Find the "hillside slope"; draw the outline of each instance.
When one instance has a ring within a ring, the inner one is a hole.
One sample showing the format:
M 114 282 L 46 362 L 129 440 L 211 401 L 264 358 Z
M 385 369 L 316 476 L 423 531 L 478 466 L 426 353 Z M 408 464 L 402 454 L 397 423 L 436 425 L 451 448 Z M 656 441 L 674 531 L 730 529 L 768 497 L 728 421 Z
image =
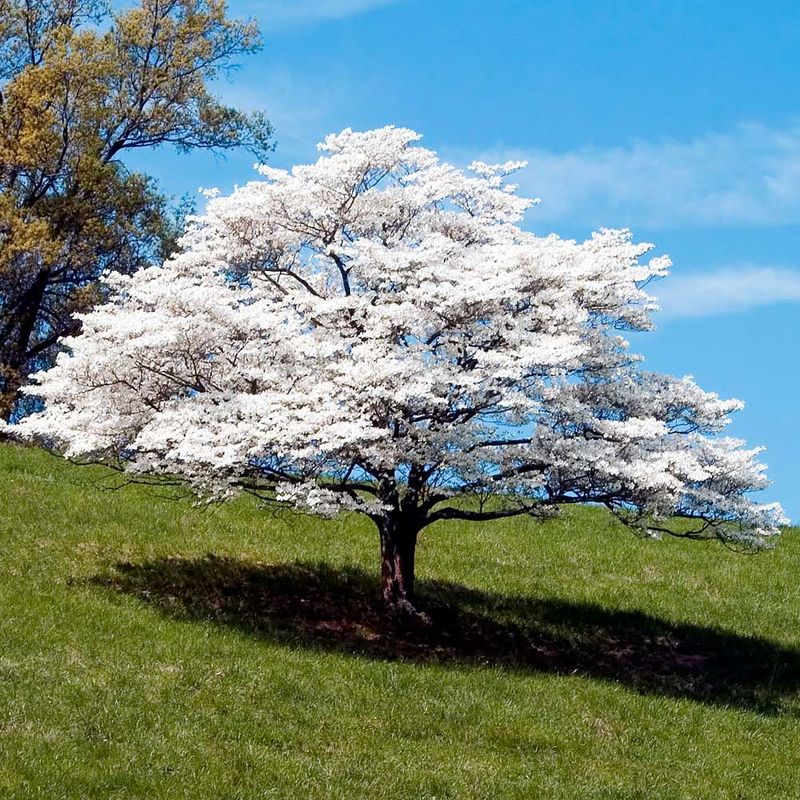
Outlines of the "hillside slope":
M 417 561 L 423 596 L 437 620 L 432 629 L 400 634 L 381 624 L 372 606 L 378 542 L 368 523 L 353 518 L 326 522 L 261 510 L 248 499 L 204 509 L 140 486 L 109 490 L 115 479 L 98 467 L 76 467 L 36 450 L 0 446 L 0 798 L 25 798 L 327 798 L 795 798 L 800 796 L 800 540 L 792 529 L 770 553 L 737 555 L 714 543 L 640 541 L 596 509 L 576 509 L 547 525 L 515 520 L 480 526 L 441 524 L 423 534 Z

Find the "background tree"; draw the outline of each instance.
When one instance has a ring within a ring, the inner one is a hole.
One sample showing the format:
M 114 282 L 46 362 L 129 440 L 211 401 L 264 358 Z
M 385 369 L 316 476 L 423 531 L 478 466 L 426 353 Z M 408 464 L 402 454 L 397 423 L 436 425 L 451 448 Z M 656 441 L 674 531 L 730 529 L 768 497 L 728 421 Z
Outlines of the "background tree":
M 76 313 L 87 309 L 101 297 L 97 277 L 109 267 L 126 274 L 168 254 L 180 225 L 149 177 L 129 171 L 119 159 L 126 150 L 170 144 L 181 150 L 247 147 L 262 158 L 270 148 L 271 127 L 262 115 L 248 115 L 223 105 L 208 91 L 209 82 L 233 66 L 235 58 L 259 47 L 255 24 L 227 19 L 224 0 L 143 0 L 138 7 L 112 15 L 98 0 L 0 0 L 0 416 L 8 418 L 19 398 L 18 390 L 29 371 L 51 364 L 59 337 L 77 330 Z
M 220 497 L 245 489 L 270 502 L 325 515 L 347 509 L 370 516 L 380 535 L 383 599 L 394 610 L 414 613 L 414 556 L 419 531 L 440 519 L 484 522 L 503 517 L 550 514 L 566 503 L 601 502 L 629 524 L 650 532 L 698 538 L 712 536 L 740 545 L 762 545 L 782 524 L 780 506 L 754 504 L 746 494 L 765 485 L 764 469 L 738 441 L 717 436 L 739 404 L 702 391 L 691 381 L 644 372 L 620 332 L 649 329 L 653 302 L 641 285 L 668 269 L 667 259 L 639 260 L 652 246 L 633 244 L 629 232 L 603 230 L 584 243 L 535 236 L 516 226 L 527 205 L 502 178 L 515 164 L 493 167 L 476 162 L 467 176 L 415 144 L 416 133 L 393 128 L 327 137 L 320 161 L 288 172 L 262 167 L 266 181 L 249 183 L 229 197 L 213 199 L 185 236 L 181 253 L 161 266 L 110 278 L 112 301 L 83 316 L 84 331 L 30 389 L 47 401 L 45 410 L 22 421 L 16 432 L 45 440 L 69 455 L 102 458 L 137 476 L 182 476 L 200 492 Z

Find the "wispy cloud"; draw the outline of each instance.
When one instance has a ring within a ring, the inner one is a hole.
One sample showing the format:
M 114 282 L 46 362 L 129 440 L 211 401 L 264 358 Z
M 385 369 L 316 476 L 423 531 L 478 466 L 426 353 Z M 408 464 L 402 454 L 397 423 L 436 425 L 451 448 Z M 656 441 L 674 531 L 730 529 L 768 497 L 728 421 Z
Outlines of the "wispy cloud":
M 306 76 L 278 67 L 262 72 L 244 70 L 231 81 L 220 80 L 213 88 L 226 104 L 247 111 L 264 111 L 274 126 L 278 148 L 270 160 L 274 166 L 287 167 L 316 160 L 319 155 L 315 146 L 328 134 L 348 126 L 354 109 L 368 102 L 370 92 L 374 90 L 374 80 L 368 75 L 356 84 L 349 82 L 339 67 L 333 66 L 327 72 Z
M 788 269 L 752 266 L 723 268 L 712 272 L 682 276 L 670 276 L 647 290 L 657 296 L 662 310 L 657 318 L 663 319 L 692 318 L 730 314 L 756 307 L 785 302 L 800 302 L 800 271 Z
M 379 7 L 395 4 L 404 0 L 239 0 L 230 5 L 235 14 L 245 14 L 255 16 L 262 20 L 266 33 L 288 29 L 322 21 L 340 19 L 366 12 Z
M 277 68 L 255 80 L 248 76 L 248 80 L 237 79 L 234 83 L 219 83 L 215 88 L 227 104 L 246 111 L 265 110 L 275 128 L 278 142 L 278 160 L 303 161 L 316 157 L 315 145 L 328 131 L 328 121 L 335 116 L 337 110 L 346 100 L 345 89 L 337 83 L 334 76 L 317 76 L 312 80 L 303 81 L 290 73 Z
M 517 177 L 524 193 L 543 199 L 534 216 L 544 222 L 566 221 L 591 226 L 643 226 L 662 228 L 743 225 L 762 226 L 796 224 L 800 218 L 800 125 L 774 129 L 758 124 L 742 124 L 729 132 L 705 135 L 692 140 L 656 142 L 636 141 L 627 146 L 608 148 L 585 147 L 563 152 L 520 148 L 512 150 L 501 148 L 480 155 L 483 160 L 525 159 L 530 165 Z

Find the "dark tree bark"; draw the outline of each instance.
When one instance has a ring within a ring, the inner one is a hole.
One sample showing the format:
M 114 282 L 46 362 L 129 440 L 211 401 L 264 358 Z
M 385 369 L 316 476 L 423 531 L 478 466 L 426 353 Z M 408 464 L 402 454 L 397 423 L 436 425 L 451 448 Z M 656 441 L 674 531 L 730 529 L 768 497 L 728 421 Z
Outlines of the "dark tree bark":
M 0 372 L 2 379 L 0 386 L 0 418 L 8 422 L 14 406 L 18 391 L 24 382 L 31 341 L 48 284 L 48 271 L 42 268 L 20 302 L 18 311 L 12 316 L 3 333 L 5 338 L 0 344 Z
M 413 527 L 404 524 L 400 515 L 391 513 L 380 519 L 378 523 L 381 551 L 381 593 L 384 604 L 391 613 L 401 616 L 418 616 L 414 595 L 415 553 L 418 531 Z
M 419 517 L 414 491 L 402 500 L 393 474 L 389 473 L 380 476 L 378 480 L 377 495 L 387 510 L 372 517 L 379 531 L 381 554 L 381 597 L 388 612 L 398 618 L 419 619 L 425 618 L 416 608 L 414 591 L 415 555 L 418 533 L 424 525 Z

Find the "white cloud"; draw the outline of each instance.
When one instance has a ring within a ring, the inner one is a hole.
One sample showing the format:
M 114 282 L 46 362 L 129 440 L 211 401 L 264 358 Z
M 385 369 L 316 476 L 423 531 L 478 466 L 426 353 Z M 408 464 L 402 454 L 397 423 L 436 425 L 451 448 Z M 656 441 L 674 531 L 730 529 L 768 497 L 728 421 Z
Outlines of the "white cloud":
M 756 124 L 743 124 L 726 133 L 710 134 L 686 141 L 647 142 L 638 140 L 626 146 L 607 148 L 585 147 L 560 153 L 537 149 L 502 149 L 480 154 L 481 160 L 504 161 L 510 159 L 526 159 L 530 165 L 517 176 L 523 193 L 543 199 L 531 217 L 543 222 L 566 222 L 590 226 L 643 226 L 665 228 L 742 225 L 764 226 L 798 223 L 800 219 L 800 125 L 779 129 Z
M 262 72 L 247 64 L 231 81 L 221 79 L 213 87 L 214 92 L 228 105 L 247 111 L 264 111 L 274 126 L 277 149 L 270 159 L 272 166 L 289 168 L 296 164 L 312 162 L 320 156 L 315 146 L 330 133 L 341 130 L 350 124 L 355 110 L 369 102 L 370 95 L 375 89 L 375 80 L 370 76 L 365 76 L 356 84 L 350 83 L 340 67 L 332 66 L 329 70 L 305 77 L 279 66 Z
M 656 319 L 670 319 L 724 315 L 756 307 L 783 302 L 800 302 L 800 271 L 783 268 L 775 268 L 752 266 L 723 268 L 712 272 L 690 275 L 669 277 L 648 288 L 649 293 L 657 296 L 662 310 Z
M 237 15 L 245 14 L 258 17 L 263 23 L 264 30 L 267 35 L 276 30 L 284 30 L 316 22 L 346 18 L 383 6 L 394 4 L 403 0 L 240 0 L 231 4 L 231 10 Z
M 244 81 L 239 75 L 233 83 L 219 82 L 214 88 L 227 104 L 246 111 L 265 111 L 275 129 L 279 149 L 271 161 L 281 166 L 290 166 L 296 161 L 306 161 L 318 157 L 314 145 L 328 133 L 328 122 L 347 101 L 346 89 L 331 75 L 320 75 L 311 80 L 303 81 L 283 69 L 275 69 L 255 80 L 248 75 Z M 290 163 L 283 163 L 288 158 Z

